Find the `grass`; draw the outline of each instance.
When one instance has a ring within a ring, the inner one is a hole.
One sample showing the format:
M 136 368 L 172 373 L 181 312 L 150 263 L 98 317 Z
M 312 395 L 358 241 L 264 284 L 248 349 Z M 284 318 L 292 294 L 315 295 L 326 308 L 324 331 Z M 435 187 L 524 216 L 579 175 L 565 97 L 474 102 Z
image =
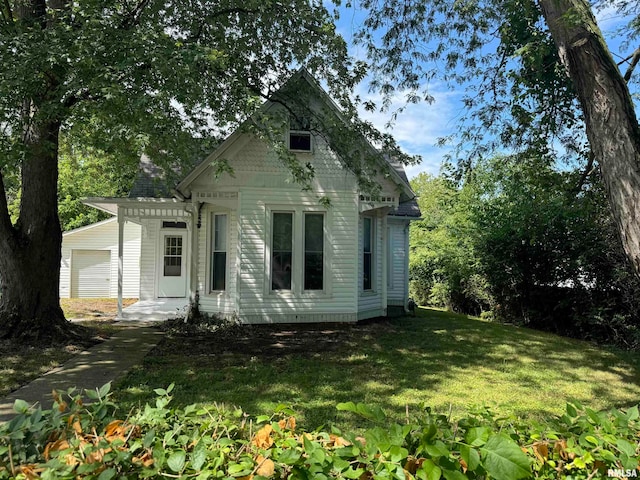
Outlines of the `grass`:
M 120 383 L 117 397 L 127 405 L 148 401 L 154 397 L 153 389 L 175 383 L 174 405 L 217 402 L 241 407 L 250 414 L 270 413 L 281 402 L 298 410 L 298 419 L 307 429 L 331 422 L 343 427 L 358 428 L 358 420 L 335 409 L 337 402 L 353 401 L 379 405 L 396 420 L 402 421 L 406 407 L 415 412 L 421 403 L 458 416 L 471 406 L 488 405 L 499 413 L 538 418 L 561 413 L 567 400 L 574 398 L 595 409 L 629 406 L 640 400 L 640 355 L 632 353 L 599 348 L 587 343 L 528 329 L 489 323 L 474 318 L 421 308 L 417 317 L 354 326 L 292 327 L 252 327 L 233 337 L 201 334 L 197 336 L 167 335 L 163 341 L 146 359 L 143 366 L 133 371 Z
M 70 358 L 84 349 L 90 344 L 108 337 L 120 328 L 112 322 L 117 310 L 117 299 L 61 299 L 61 305 L 67 318 L 82 318 L 87 320 L 78 323 L 90 328 L 85 339 L 70 342 L 66 345 L 45 348 L 34 346 L 17 345 L 10 341 L 0 341 L 0 397 L 4 396 L 51 370 L 60 366 Z M 124 299 L 124 306 L 129 305 L 137 300 L 131 299 Z
M 117 313 L 117 298 L 63 298 L 59 301 L 67 319 L 113 319 Z M 138 299 L 123 299 L 123 306 L 126 307 L 136 302 Z

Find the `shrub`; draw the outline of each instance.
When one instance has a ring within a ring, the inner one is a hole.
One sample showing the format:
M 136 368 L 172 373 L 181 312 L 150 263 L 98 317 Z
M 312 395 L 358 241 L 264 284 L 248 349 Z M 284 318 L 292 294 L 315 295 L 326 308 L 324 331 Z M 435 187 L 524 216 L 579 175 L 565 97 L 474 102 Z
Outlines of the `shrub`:
M 170 407 L 171 388 L 157 390 L 157 402 L 123 416 L 109 399 L 109 384 L 97 391 L 86 393 L 94 403 L 85 406 L 80 395 L 70 390 L 64 398 L 56 394 L 54 407 L 51 411 L 30 410 L 25 402 L 16 402 L 17 417 L 0 428 L 0 478 L 43 479 L 95 478 L 102 480 L 117 478 L 218 478 L 243 480 L 329 478 L 369 480 L 453 479 L 592 478 L 610 473 L 637 475 L 640 426 L 638 407 L 607 412 L 595 412 L 575 402 L 567 405 L 567 414 L 543 424 L 524 424 L 516 418 L 498 418 L 488 409 L 473 412 L 457 422 L 423 407 L 414 420 L 405 425 L 389 424 L 381 409 L 353 403 L 338 404 L 338 409 L 360 415 L 375 425 L 359 435 L 334 429 L 327 431 L 298 432 L 292 410 L 282 405 L 272 416 L 248 417 L 242 410 L 191 405 L 179 410 Z

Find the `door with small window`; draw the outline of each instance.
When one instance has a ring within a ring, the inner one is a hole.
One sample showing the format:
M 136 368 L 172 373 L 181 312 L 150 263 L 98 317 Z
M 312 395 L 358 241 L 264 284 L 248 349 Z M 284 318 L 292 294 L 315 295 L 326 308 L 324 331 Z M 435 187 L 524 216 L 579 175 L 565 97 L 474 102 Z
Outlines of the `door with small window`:
M 161 235 L 159 275 L 158 288 L 158 297 L 186 297 L 186 282 L 187 278 L 186 271 L 186 248 L 187 244 L 186 237 L 186 232 L 163 232 Z

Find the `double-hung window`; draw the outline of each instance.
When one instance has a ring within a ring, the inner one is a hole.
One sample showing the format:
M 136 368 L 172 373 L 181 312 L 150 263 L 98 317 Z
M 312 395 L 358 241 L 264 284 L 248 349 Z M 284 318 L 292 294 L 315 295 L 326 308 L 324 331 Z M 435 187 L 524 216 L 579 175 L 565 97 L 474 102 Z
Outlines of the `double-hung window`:
M 213 214 L 211 238 L 211 264 L 210 291 L 224 291 L 226 287 L 227 243 L 227 214 Z
M 293 212 L 273 212 L 272 219 L 272 247 L 271 270 L 271 289 L 275 291 L 292 289 L 293 239 Z
M 362 252 L 363 268 L 363 290 L 368 291 L 372 290 L 373 286 L 373 248 L 374 242 L 373 233 L 373 222 L 371 217 L 363 217 L 363 248 Z
M 323 290 L 324 286 L 324 213 L 305 213 L 304 218 L 304 290 Z
M 295 207 L 290 211 L 272 210 L 270 214 L 271 223 L 270 240 L 270 259 L 268 289 L 273 292 L 286 292 L 290 294 L 299 295 L 324 293 L 326 289 L 325 271 L 327 242 L 325 238 L 325 232 L 326 212 L 305 210 L 301 207 Z

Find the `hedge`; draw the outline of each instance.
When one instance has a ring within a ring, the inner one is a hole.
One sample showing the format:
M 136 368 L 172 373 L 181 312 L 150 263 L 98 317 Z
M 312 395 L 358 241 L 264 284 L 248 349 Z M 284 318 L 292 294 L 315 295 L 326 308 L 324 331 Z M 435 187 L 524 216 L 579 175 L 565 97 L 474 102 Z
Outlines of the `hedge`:
M 402 425 L 388 422 L 382 409 L 361 404 L 347 403 L 337 405 L 338 409 L 365 417 L 372 426 L 361 434 L 341 431 L 335 428 L 305 432 L 297 428 L 293 410 L 281 405 L 272 416 L 250 417 L 241 410 L 216 406 L 191 405 L 182 409 L 170 407 L 172 387 L 157 390 L 155 405 L 146 405 L 123 416 L 112 400 L 108 384 L 98 390 L 84 392 L 92 403 L 85 403 L 79 392 L 54 393 L 53 410 L 32 409 L 23 401 L 16 401 L 17 417 L 0 427 L 0 479 L 60 479 L 95 478 L 99 480 L 149 478 L 164 478 L 250 480 L 283 479 L 433 480 L 480 479 L 516 480 L 527 478 L 587 479 L 604 477 L 627 478 L 640 476 L 640 425 L 638 405 L 627 409 L 596 412 L 575 402 L 567 403 L 565 415 L 540 423 L 496 416 L 489 408 L 475 411 L 456 421 L 422 406 L 415 418 Z

